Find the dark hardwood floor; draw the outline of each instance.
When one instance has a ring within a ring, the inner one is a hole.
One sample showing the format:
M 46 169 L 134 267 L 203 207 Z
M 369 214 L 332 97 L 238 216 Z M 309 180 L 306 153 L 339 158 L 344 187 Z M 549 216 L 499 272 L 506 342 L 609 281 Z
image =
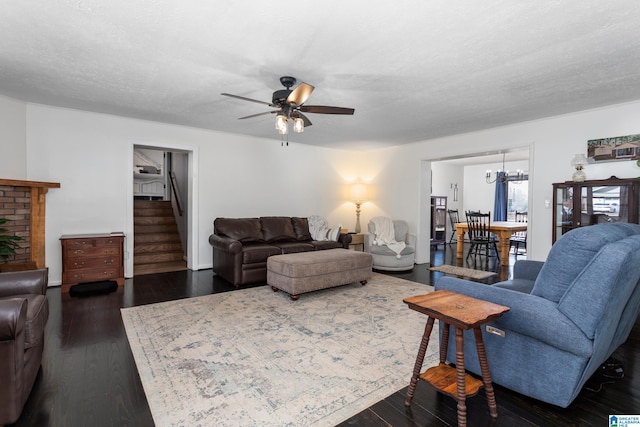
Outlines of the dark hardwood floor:
M 213 274 L 211 270 L 154 274 L 127 279 L 124 287 L 111 294 L 79 298 L 60 293 L 60 288 L 49 288 L 50 316 L 47 326 L 45 356 L 36 383 L 17 426 L 153 426 L 153 421 L 121 321 L 120 308 L 228 291 L 236 289 Z M 640 323 L 637 322 L 629 339 L 613 356 L 624 364 L 624 379 L 612 380 L 597 374 L 568 409 L 561 409 L 495 386 L 499 418 L 495 421 L 490 420 L 484 391 L 467 400 L 469 426 L 608 426 L 608 414 L 640 414 Z M 456 426 L 456 404 L 453 399 L 436 392 L 425 383 L 419 383 L 411 408 L 405 409 L 404 402 L 406 387 L 344 422 L 341 426 Z M 393 276 L 428 284 L 434 283 L 443 274 L 430 272 L 427 265 L 418 265 L 412 272 L 397 274 Z M 444 250 L 432 251 L 431 265 L 456 264 L 454 246 Z M 506 279 L 510 272 L 508 268 L 497 268 L 501 279 Z M 412 372 L 407 372 L 407 385 Z

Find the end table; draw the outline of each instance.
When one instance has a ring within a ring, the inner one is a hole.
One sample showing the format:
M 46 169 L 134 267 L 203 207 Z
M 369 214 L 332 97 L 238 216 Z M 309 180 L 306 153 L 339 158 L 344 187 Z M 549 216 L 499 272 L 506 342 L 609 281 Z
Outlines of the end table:
M 500 317 L 510 308 L 446 290 L 438 290 L 429 294 L 410 297 L 403 300 L 411 309 L 427 315 L 428 319 L 419 349 L 405 402 L 405 406 L 410 406 L 419 379 L 427 381 L 440 391 L 456 399 L 457 403 L 458 426 L 466 426 L 466 396 L 473 396 L 484 386 L 492 419 L 497 417 L 497 408 L 481 330 L 481 325 Z M 435 320 L 439 320 L 443 326 L 443 336 L 440 351 L 440 365 L 428 369 L 421 374 L 421 369 Z M 466 373 L 464 366 L 464 340 L 463 331 L 473 329 L 482 376 L 482 381 Z M 446 363 L 450 326 L 455 326 L 456 357 L 455 368 Z
M 348 233 L 351 234 L 352 238 L 351 242 L 349 246 L 354 248 L 355 251 L 355 246 L 360 246 L 360 250 L 364 252 L 364 234 L 362 233 Z

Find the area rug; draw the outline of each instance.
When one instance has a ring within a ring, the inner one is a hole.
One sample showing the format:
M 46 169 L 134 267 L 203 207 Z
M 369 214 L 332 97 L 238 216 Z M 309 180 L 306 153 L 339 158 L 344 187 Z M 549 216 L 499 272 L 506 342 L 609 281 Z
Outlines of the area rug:
M 427 317 L 407 308 L 402 298 L 431 292 L 433 287 L 375 273 L 367 285 L 354 284 L 302 294 L 298 301 L 291 301 L 287 293 L 273 291 L 267 286 L 143 306 L 122 309 L 123 322 L 156 426 L 184 425 L 200 426 L 332 426 L 346 420 L 409 384 Z M 438 342 L 435 333 L 430 341 L 423 369 L 438 363 Z
M 430 270 L 433 271 L 444 272 L 442 273 L 464 277 L 481 280 L 496 275 L 496 273 L 494 272 L 480 270 L 476 270 L 462 267 L 447 265 L 440 265 L 442 266 L 431 267 Z

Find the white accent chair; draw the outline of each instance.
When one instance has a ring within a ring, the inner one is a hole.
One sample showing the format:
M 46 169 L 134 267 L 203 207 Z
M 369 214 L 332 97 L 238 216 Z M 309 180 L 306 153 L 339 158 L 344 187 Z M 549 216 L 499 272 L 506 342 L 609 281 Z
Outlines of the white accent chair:
M 417 238 L 415 234 L 409 233 L 409 227 L 407 222 L 403 220 L 393 220 L 395 240 L 399 242 L 403 241 L 407 244 L 400 254 L 400 257 L 394 252 L 386 246 L 379 246 L 373 244 L 375 236 L 375 227 L 371 220 L 368 224 L 368 232 L 364 234 L 364 251 L 369 252 L 372 256 L 373 263 L 372 268 L 376 270 L 391 271 L 405 271 L 413 269 L 415 264 L 415 251 Z

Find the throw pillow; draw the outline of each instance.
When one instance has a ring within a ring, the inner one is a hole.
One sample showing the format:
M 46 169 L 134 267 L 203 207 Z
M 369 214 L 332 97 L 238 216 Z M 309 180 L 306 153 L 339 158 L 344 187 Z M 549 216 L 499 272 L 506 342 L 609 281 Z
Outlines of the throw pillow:
M 338 228 L 331 228 L 327 230 L 327 239 L 325 240 L 332 241 L 338 241 L 340 235 L 341 227 L 341 226 L 336 227 Z
M 327 220 L 323 217 L 318 215 L 313 215 L 308 218 L 309 226 L 309 231 L 311 236 L 313 240 L 320 241 L 338 241 L 340 236 L 341 224 L 336 228 L 329 228 Z

